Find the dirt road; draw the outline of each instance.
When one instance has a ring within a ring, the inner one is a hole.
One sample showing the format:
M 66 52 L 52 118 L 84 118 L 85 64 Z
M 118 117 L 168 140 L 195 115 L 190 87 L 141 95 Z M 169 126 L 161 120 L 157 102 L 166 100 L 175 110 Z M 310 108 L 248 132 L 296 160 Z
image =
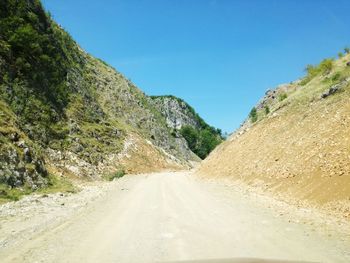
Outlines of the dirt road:
M 300 260 L 323 262 L 350 262 L 350 244 L 344 233 L 319 231 L 322 227 L 294 221 L 280 215 L 269 205 L 264 206 L 253 197 L 216 183 L 202 181 L 196 178 L 191 173 L 179 172 L 131 176 L 127 176 L 111 184 L 92 198 L 80 198 L 85 192 L 67 197 L 64 205 L 43 206 L 39 211 L 29 209 L 18 215 L 4 216 L 4 212 L 11 210 L 11 205 L 0 210 L 0 258 L 2 263 L 12 262 L 148 262 L 247 257 Z

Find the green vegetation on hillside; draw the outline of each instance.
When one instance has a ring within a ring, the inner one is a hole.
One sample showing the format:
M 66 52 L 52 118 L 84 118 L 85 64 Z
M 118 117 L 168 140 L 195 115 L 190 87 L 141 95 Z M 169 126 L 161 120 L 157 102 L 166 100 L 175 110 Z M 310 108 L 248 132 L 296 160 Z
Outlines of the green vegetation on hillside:
M 206 129 L 198 130 L 194 128 L 191 126 L 183 126 L 180 130 L 181 135 L 185 138 L 187 142 L 190 149 L 197 155 L 202 159 L 209 155 L 209 154 L 216 146 L 222 142 L 222 136 L 210 129 Z
M 258 119 L 257 113 L 257 109 L 254 107 L 253 107 L 249 114 L 249 117 L 252 123 L 256 122 Z
M 284 92 L 282 93 L 278 96 L 279 101 L 283 101 L 284 100 L 288 97 L 287 93 Z
M 48 182 L 47 186 L 36 191 L 37 194 L 42 194 L 65 193 L 74 193 L 80 190 L 74 186 L 69 180 L 63 177 L 58 177 L 51 174 L 48 178 Z M 33 193 L 33 189 L 27 185 L 21 188 L 13 188 L 6 184 L 0 182 L 0 204 L 10 201 L 17 201 L 26 195 Z
M 125 168 L 121 168 L 119 169 L 115 172 L 111 174 L 105 175 L 104 178 L 109 181 L 113 181 L 114 179 L 118 179 L 124 176 L 126 173 L 124 169 Z
M 319 75 L 326 75 L 330 73 L 333 68 L 334 62 L 334 60 L 332 59 L 323 59 L 320 64 L 316 65 L 310 65 L 312 64 L 307 65 L 305 70 L 307 73 L 306 77 L 302 80 L 301 84 L 304 85 L 311 81 L 313 78 Z
M 268 117 L 268 115 L 286 107 L 287 105 L 291 105 L 290 109 L 292 108 L 296 110 L 306 103 L 317 101 L 317 100 L 327 98 L 331 95 L 345 91 L 347 89 L 350 76 L 350 68 L 348 64 L 350 60 L 349 54 L 350 50 L 349 48 L 344 48 L 343 52 L 339 52 L 337 60 L 331 58 L 322 60 L 318 65 L 306 65 L 306 76 L 300 80 L 286 84 L 279 85 L 276 89 L 272 89 L 267 91 L 263 99 L 254 107 L 253 107 L 248 116 L 249 123 L 255 123 Z
M 10 187 L 12 192 L 4 195 L 11 196 L 15 188 L 25 192 L 27 188 L 31 191 L 46 187 L 51 184 L 47 168 L 54 165 L 56 172 L 63 172 L 68 166 L 76 168 L 83 163 L 84 169 L 73 169 L 69 171 L 84 176 L 98 176 L 114 170 L 119 164 L 111 158 L 122 151 L 126 139 L 141 138 L 134 143 L 144 144 L 151 140 L 153 145 L 161 148 L 178 159 L 177 163 L 180 166 L 188 161 L 196 158 L 190 150 L 183 146 L 184 142 L 171 135 L 172 130 L 168 127 L 165 119 L 161 112 L 155 108 L 147 96 L 132 83 L 105 62 L 90 55 L 81 49 L 68 33 L 52 20 L 49 14 L 45 12 L 40 0 L 1 0 L 0 5 L 0 183 Z M 150 158 L 144 163 L 152 169 L 162 165 L 166 166 L 169 162 L 159 163 L 159 156 L 167 156 L 161 151 L 154 151 L 154 159 Z M 189 105 L 189 109 L 203 127 L 210 128 Z M 128 166 L 135 167 L 127 162 L 125 170 L 130 170 Z M 120 176 L 120 172 L 111 176 Z M 64 167 L 62 159 L 67 167 Z M 146 153 L 136 153 L 141 155 Z
M 47 17 L 41 5 L 40 1 L 33 1 L 30 5 L 27 1 L 5 0 L 0 3 L 0 47 L 1 57 L 6 63 L 2 64 L 1 82 L 7 84 L 15 83 L 17 87 L 11 87 L 13 92 L 12 97 L 21 96 L 20 100 L 27 99 L 31 99 L 35 94 L 38 99 L 55 106 L 55 109 L 60 110 L 66 104 L 69 91 L 63 83 L 67 75 L 68 68 L 73 65 L 73 61 L 78 59 L 74 55 L 76 46 L 68 34 L 61 29 Z M 25 90 L 19 90 L 24 85 L 28 85 L 32 87 L 31 92 L 21 93 Z M 16 112 L 26 111 L 25 108 L 15 108 Z
M 265 109 L 265 113 L 267 116 L 270 112 L 270 107 L 266 105 L 264 108 Z
M 27 127 L 30 138 L 38 140 L 42 143 L 46 143 L 56 134 L 50 125 L 65 117 L 63 112 L 69 101 L 70 94 L 74 91 L 67 84 L 68 73 L 72 68 L 79 69 L 83 63 L 77 54 L 77 46 L 70 36 L 48 17 L 39 1 L 29 1 L 5 0 L 0 2 L 0 98 L 5 101 L 19 118 L 19 126 Z
M 185 138 L 190 149 L 198 156 L 202 159 L 209 155 L 209 154 L 217 145 L 221 143 L 223 139 L 222 135 L 222 131 L 211 126 L 203 120 L 195 110 L 186 102 L 182 99 L 172 95 L 163 95 L 161 96 L 149 96 L 153 99 L 161 99 L 168 98 L 177 101 L 181 105 L 185 106 L 183 110 L 188 112 L 185 113 L 196 123 L 196 128 L 190 125 L 186 125 L 182 126 L 180 130 L 180 134 Z

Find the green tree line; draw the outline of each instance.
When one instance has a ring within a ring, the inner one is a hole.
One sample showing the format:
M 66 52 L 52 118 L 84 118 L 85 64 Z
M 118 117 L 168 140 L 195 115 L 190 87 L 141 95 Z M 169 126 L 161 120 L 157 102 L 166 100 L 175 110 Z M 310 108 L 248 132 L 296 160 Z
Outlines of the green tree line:
M 191 126 L 183 126 L 180 130 L 181 135 L 184 137 L 187 142 L 190 149 L 197 155 L 202 159 L 203 159 L 208 156 L 211 151 L 219 144 L 222 142 L 222 138 L 220 132 L 216 130 L 206 128 L 204 129 L 196 129 Z

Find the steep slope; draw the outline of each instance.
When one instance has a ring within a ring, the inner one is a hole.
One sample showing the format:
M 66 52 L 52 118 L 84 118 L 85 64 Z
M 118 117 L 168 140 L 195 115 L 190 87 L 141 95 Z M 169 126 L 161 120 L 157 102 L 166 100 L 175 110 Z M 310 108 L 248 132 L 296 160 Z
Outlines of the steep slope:
M 166 118 L 167 126 L 175 130 L 180 130 L 184 126 L 191 126 L 197 129 L 200 129 L 209 126 L 204 120 L 200 118 L 193 108 L 187 103 L 183 100 L 174 96 L 170 95 L 166 95 L 162 96 L 151 96 L 154 105 L 162 114 Z
M 306 202 L 307 204 L 342 212 L 345 216 L 350 217 L 350 114 L 350 66 L 346 66 L 350 60 L 350 55 L 348 54 L 336 61 L 324 60 L 319 66 L 308 66 L 308 75 L 303 79 L 292 83 L 279 86 L 276 90 L 271 90 L 267 92 L 265 97 L 254 107 L 248 118 L 241 127 L 225 142 L 216 149 L 201 165 L 198 172 L 204 175 L 228 177 L 256 188 L 264 192 L 270 192 L 289 202 L 296 203 Z
M 205 122 L 188 103 L 181 99 L 171 95 L 166 95 L 164 96 L 151 96 L 153 105 L 158 109 L 166 120 L 167 126 L 172 130 L 172 134 L 177 138 L 184 138 L 187 142 L 189 148 L 201 158 L 204 159 L 217 145 L 221 143 L 223 139 L 220 129 L 216 129 Z
M 49 174 L 71 175 L 94 178 L 123 169 L 129 172 L 144 172 L 163 169 L 176 169 L 190 167 L 190 161 L 198 159 L 181 136 L 174 136 L 168 126 L 165 118 L 154 105 L 151 99 L 112 67 L 88 54 L 79 47 L 69 35 L 46 14 L 40 2 L 36 0 L 3 0 L 0 4 L 0 182 L 13 186 L 27 186 L 33 189 L 47 184 Z

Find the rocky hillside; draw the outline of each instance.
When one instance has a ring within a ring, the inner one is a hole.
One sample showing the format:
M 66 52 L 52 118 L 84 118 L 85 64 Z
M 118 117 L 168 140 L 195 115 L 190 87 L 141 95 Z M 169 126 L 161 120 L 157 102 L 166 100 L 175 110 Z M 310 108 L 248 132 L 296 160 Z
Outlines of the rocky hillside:
M 216 129 L 205 122 L 188 103 L 181 99 L 171 95 L 167 95 L 165 96 L 151 96 L 152 103 L 164 117 L 167 125 L 172 131 L 173 135 L 178 138 L 185 138 L 186 141 L 191 150 L 203 159 L 219 144 L 222 142 L 223 138 L 220 129 Z
M 225 142 L 218 147 L 201 165 L 198 172 L 212 176 L 226 177 L 279 197 L 288 202 L 307 204 L 337 211 L 350 218 L 350 81 L 350 55 L 347 50 L 338 60 L 326 59 L 316 66 L 308 65 L 307 74 L 303 79 L 277 87 L 276 89 L 267 91 L 263 99 L 253 108 L 244 124 Z
M 144 172 L 162 169 L 175 169 L 190 167 L 190 161 L 199 159 L 188 147 L 184 138 L 179 133 L 175 136 L 168 120 L 150 98 L 122 75 L 104 62 L 89 55 L 58 25 L 45 13 L 40 2 L 36 0 L 3 0 L 0 5 L 0 182 L 14 187 L 24 186 L 34 189 L 48 184 L 50 174 L 98 178 L 103 175 L 123 170 L 127 172 Z M 188 122 L 193 117 L 187 117 Z
M 166 118 L 167 126 L 172 129 L 176 130 L 180 130 L 183 126 L 191 126 L 199 130 L 202 126 L 207 125 L 198 115 L 190 105 L 181 99 L 171 95 L 166 95 L 164 96 L 151 96 L 154 105 L 162 114 Z

